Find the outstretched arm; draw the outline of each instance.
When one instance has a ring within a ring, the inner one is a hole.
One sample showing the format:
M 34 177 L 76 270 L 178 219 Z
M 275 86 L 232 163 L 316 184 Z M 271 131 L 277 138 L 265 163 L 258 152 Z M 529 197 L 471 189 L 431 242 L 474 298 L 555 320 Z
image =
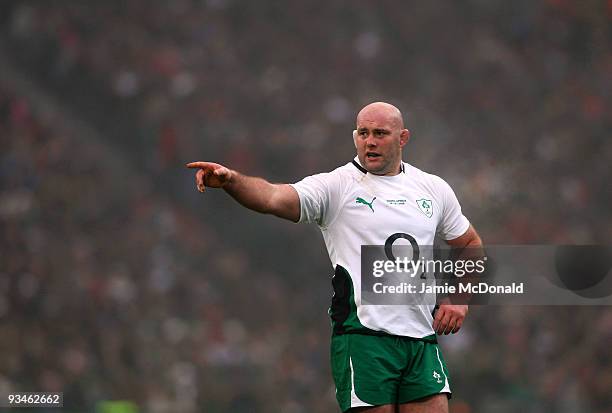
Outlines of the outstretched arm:
M 242 205 L 257 212 L 271 214 L 296 222 L 300 219 L 300 201 L 296 190 L 288 184 L 273 184 L 261 178 L 247 176 L 219 164 L 208 162 L 192 162 L 185 165 L 189 168 L 197 170 L 195 177 L 197 189 L 203 193 L 206 187 L 217 188 L 222 188 L 231 196 Z

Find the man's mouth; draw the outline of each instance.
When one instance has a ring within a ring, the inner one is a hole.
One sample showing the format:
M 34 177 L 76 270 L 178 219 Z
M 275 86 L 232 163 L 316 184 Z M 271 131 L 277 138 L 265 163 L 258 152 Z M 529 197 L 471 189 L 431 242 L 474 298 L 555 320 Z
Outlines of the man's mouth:
M 377 158 L 381 156 L 381 154 L 374 152 L 366 152 L 366 156 L 367 158 L 372 159 Z

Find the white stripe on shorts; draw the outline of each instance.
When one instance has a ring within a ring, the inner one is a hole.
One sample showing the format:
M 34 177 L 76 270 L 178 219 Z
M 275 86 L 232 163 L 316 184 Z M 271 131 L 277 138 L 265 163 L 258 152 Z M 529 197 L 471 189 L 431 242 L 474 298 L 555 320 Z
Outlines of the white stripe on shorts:
M 446 374 L 445 375 L 443 364 L 440 358 L 438 347 L 436 345 L 436 350 L 438 361 L 439 361 L 442 372 L 442 373 L 445 377 L 445 385 L 441 391 L 439 392 L 442 393 L 451 393 L 450 387 Z
M 354 377 L 354 371 L 351 357 L 349 357 L 350 368 L 351 372 L 351 400 L 350 404 L 351 408 L 355 407 L 374 406 L 371 404 L 369 404 L 359 399 L 355 392 Z

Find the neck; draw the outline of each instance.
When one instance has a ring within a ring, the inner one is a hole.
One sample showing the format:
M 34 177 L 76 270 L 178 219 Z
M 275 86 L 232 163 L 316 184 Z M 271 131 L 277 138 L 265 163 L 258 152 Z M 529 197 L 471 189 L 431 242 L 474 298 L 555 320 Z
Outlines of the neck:
M 388 172 L 384 173 L 380 173 L 370 172 L 371 174 L 379 176 L 394 176 L 400 174 L 403 170 L 401 162 L 402 161 L 398 162 L 396 166 L 395 166 Z

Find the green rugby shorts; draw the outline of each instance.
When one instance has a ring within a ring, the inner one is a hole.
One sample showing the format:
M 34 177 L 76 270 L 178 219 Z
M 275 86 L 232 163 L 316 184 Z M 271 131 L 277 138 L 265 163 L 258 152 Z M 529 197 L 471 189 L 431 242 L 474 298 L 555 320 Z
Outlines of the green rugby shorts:
M 388 404 L 401 404 L 444 392 L 450 397 L 451 393 L 447 368 L 434 335 L 420 340 L 407 337 L 383 335 L 343 334 L 332 336 L 331 349 L 331 367 L 336 389 L 336 397 L 342 411 L 346 411 L 353 407 L 372 406 Z

